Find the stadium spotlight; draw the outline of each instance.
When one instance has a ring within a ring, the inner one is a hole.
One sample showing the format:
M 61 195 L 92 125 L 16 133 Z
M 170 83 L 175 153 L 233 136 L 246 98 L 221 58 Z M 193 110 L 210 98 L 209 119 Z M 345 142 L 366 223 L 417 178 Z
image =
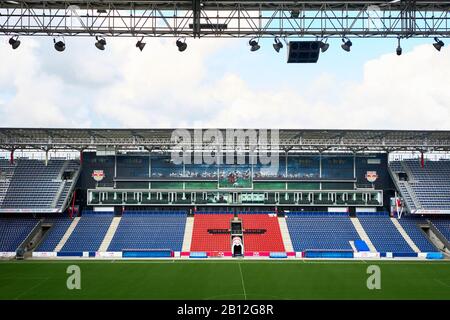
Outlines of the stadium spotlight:
M 143 50 L 145 46 L 147 44 L 143 42 L 144 37 L 142 37 L 138 42 L 137 40 L 136 47 L 140 49 L 140 51 L 144 51 Z
M 400 41 L 401 41 L 399 36 L 398 41 L 398 46 L 396 50 L 396 54 L 399 56 L 403 55 L 402 54 L 402 49 Z
M 322 53 L 326 52 L 329 48 L 330 45 L 327 42 L 328 38 L 327 40 L 326 38 L 324 42 L 323 40 L 319 42 L 319 46 L 321 50 Z
M 100 37 L 96 36 L 97 43 L 96 41 L 95 46 L 100 50 L 105 50 L 106 42 L 106 40 L 102 37 Z
M 249 41 L 249 45 L 251 46 L 250 51 L 252 52 L 256 51 L 260 49 L 260 46 L 257 41 L 253 38 Z
M 343 44 L 341 46 L 342 49 L 347 52 L 350 52 L 352 44 L 352 42 L 347 38 L 343 38 L 342 40 Z
M 433 45 L 434 46 L 436 50 L 440 51 L 443 46 L 445 45 L 443 41 L 436 37 L 434 38 L 435 42 Z
M 21 42 L 22 41 L 18 40 L 18 36 L 14 36 L 9 39 L 9 43 L 14 50 L 18 48 L 20 46 Z
M 278 52 L 283 48 L 283 44 L 282 43 L 277 36 L 276 38 L 275 36 L 273 47 L 276 52 Z
M 59 52 L 63 52 L 64 51 L 66 47 L 64 42 L 62 40 L 56 41 L 55 37 L 53 40 L 54 44 L 54 46 L 55 50 Z
M 176 46 L 177 46 L 179 51 L 182 52 L 186 50 L 187 49 L 187 45 L 185 41 L 185 39 L 184 37 L 182 41 L 181 38 L 176 41 Z

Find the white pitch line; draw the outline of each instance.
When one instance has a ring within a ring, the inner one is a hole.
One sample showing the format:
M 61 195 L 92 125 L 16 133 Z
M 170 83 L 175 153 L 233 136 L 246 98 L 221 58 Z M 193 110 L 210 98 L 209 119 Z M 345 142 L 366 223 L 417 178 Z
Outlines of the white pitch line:
M 244 294 L 244 299 L 247 300 L 247 296 L 245 288 L 243 276 L 241 267 L 241 263 L 239 262 L 238 264 L 240 272 L 241 280 L 242 285 Z
M 450 288 L 450 285 L 446 283 L 440 279 L 433 279 L 434 281 L 445 286 Z
M 14 298 L 14 300 L 18 300 L 21 297 L 31 292 L 48 280 L 49 280 L 48 276 L 47 278 L 42 278 L 42 280 L 34 286 L 30 287 L 24 291 L 22 292 Z

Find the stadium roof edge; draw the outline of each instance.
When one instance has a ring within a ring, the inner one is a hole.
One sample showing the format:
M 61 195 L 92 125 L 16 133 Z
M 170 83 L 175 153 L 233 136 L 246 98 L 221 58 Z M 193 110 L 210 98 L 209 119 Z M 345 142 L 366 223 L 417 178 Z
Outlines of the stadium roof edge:
M 244 0 L 205 0 L 203 5 L 207 7 L 218 7 L 220 8 L 238 4 L 247 6 L 251 8 L 262 6 L 272 7 L 280 3 L 286 6 L 293 5 L 301 6 L 306 9 L 314 9 L 325 5 L 340 8 L 344 7 L 357 8 L 361 8 L 368 5 L 379 5 L 381 9 L 385 6 L 390 6 L 396 8 L 401 8 L 404 4 L 399 1 L 381 0 L 317 0 L 313 1 L 309 0 L 256 0 L 252 1 Z M 193 6 L 191 0 L 153 0 L 141 1 L 119 0 L 100 0 L 95 1 L 77 0 L 72 0 L 69 4 L 75 5 L 83 9 L 87 8 L 102 9 L 113 7 L 119 9 L 129 9 L 131 5 L 136 9 L 147 9 L 149 5 L 157 5 L 162 8 L 170 8 L 176 5 L 189 9 Z M 67 1 L 24 0 L 26 1 L 0 1 L 0 6 L 4 8 L 19 8 L 22 6 L 29 8 L 42 8 L 42 7 L 59 9 L 67 7 Z M 416 0 L 414 4 L 420 8 L 425 8 L 432 7 L 437 9 L 446 8 L 450 2 L 447 0 Z
M 195 130 L 207 130 L 211 128 L 162 128 L 158 129 L 142 128 L 125 129 L 121 128 L 76 128 L 72 129 L 58 128 L 5 128 L 0 128 L 0 149 L 6 150 L 27 149 L 50 150 L 85 150 L 89 149 L 94 150 L 99 147 L 114 147 L 119 150 L 135 149 L 141 147 L 150 151 L 155 150 L 168 150 L 176 144 L 171 141 L 172 133 L 176 130 L 187 130 L 193 138 Z M 378 130 L 372 129 L 368 130 L 352 129 L 279 129 L 278 131 L 279 142 L 272 145 L 283 150 L 316 151 L 349 151 L 353 152 L 376 151 L 390 152 L 397 151 L 421 151 L 425 152 L 438 151 L 450 151 L 450 131 L 442 130 Z M 219 130 L 225 138 L 228 130 L 268 130 L 271 137 L 271 129 L 233 128 L 214 129 Z M 208 143 L 202 143 L 204 148 Z M 190 144 L 196 144 L 193 140 Z

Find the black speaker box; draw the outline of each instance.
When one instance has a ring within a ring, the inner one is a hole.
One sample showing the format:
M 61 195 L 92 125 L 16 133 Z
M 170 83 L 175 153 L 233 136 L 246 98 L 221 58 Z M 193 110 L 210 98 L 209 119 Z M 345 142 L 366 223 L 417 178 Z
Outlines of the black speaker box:
M 320 51 L 319 41 L 290 41 L 288 47 L 288 54 L 287 63 L 316 63 L 319 57 Z

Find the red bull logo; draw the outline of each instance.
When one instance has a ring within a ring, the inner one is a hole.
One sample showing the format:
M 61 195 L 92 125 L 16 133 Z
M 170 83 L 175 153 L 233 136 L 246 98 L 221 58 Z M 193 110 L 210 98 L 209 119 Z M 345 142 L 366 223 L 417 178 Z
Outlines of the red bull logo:
M 365 176 L 368 182 L 369 181 L 371 183 L 375 182 L 378 178 L 377 172 L 375 171 L 367 171 L 366 175 Z
M 232 241 L 233 243 L 233 245 L 241 245 L 242 243 L 241 238 L 239 237 L 234 237 Z
M 99 182 L 103 180 L 105 176 L 105 175 L 103 170 L 94 170 L 92 174 L 92 177 L 95 181 Z

